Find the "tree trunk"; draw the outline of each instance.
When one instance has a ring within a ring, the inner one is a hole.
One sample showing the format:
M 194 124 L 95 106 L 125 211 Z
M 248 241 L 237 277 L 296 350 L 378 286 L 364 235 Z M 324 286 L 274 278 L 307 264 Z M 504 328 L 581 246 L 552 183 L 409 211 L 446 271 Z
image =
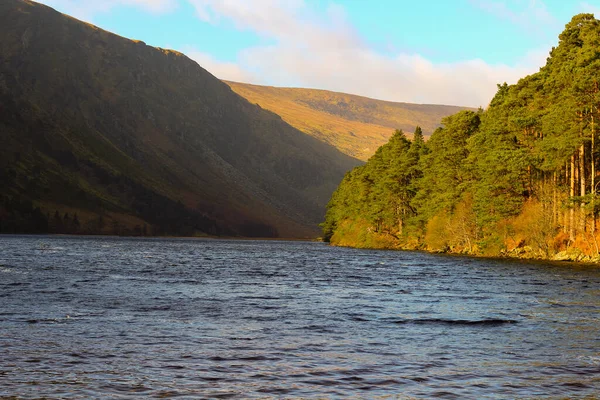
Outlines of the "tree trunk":
M 568 211 L 565 207 L 563 213 L 563 233 L 566 234 L 569 232 L 569 222 Z M 566 186 L 567 185 L 569 181 L 569 165 L 567 161 L 565 164 L 565 178 L 564 182 Z
M 553 224 L 556 228 L 557 224 L 557 213 L 558 215 L 557 208 L 557 175 L 556 171 L 554 171 L 553 176 L 553 183 L 552 188 L 553 186 L 552 202 L 552 206 Z
M 575 175 L 576 171 L 575 164 L 575 154 L 572 154 L 570 161 L 570 196 L 572 199 L 575 195 Z M 574 207 L 572 203 L 570 209 L 569 215 L 570 213 L 569 220 L 569 239 L 572 243 L 575 239 L 575 229 L 574 218 L 575 216 Z
M 586 192 L 585 166 L 585 142 L 580 146 L 579 155 L 579 166 L 580 188 L 580 195 L 581 197 L 585 196 Z M 586 222 L 585 207 L 582 201 L 580 204 L 580 229 L 582 233 L 586 231 Z
M 398 222 L 398 237 L 402 236 L 403 232 L 403 222 L 404 210 L 401 210 L 401 213 Z
M 596 191 L 595 180 L 596 176 L 595 167 L 595 159 L 594 155 L 595 147 L 595 135 L 594 116 L 593 105 L 591 108 L 591 148 L 590 155 L 591 185 L 590 189 L 592 194 L 592 212 L 591 231 L 595 238 L 596 222 L 595 201 Z
M 533 194 L 532 183 L 532 168 L 530 164 L 527 169 L 528 171 L 528 199 L 531 199 Z

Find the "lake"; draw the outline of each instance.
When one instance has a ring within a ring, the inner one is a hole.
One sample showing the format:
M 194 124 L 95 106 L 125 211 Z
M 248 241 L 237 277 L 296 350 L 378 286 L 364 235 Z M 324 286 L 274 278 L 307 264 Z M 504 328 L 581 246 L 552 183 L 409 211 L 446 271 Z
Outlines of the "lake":
M 312 242 L 36 236 L 0 236 L 0 396 L 67 398 L 114 397 L 118 398 L 173 397 L 206 398 L 533 398 L 582 398 L 600 393 L 600 269 L 588 266 L 468 258 L 413 252 L 374 251 L 339 248 Z

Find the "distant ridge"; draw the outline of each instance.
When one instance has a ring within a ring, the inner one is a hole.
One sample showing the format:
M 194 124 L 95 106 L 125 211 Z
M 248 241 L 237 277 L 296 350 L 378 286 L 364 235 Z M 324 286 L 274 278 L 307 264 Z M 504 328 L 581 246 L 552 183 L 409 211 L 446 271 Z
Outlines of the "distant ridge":
M 178 52 L 147 46 L 143 42 L 129 40 L 57 12 L 49 7 L 28 0 L 1 0 L 0 5 L 0 182 L 0 232 L 28 232 L 295 237 L 313 237 L 319 234 L 317 225 L 322 219 L 328 199 L 345 172 L 360 162 L 288 125 L 277 115 L 248 102 L 193 61 Z
M 226 81 L 234 91 L 250 101 L 278 114 L 287 122 L 298 129 L 324 142 L 331 144 L 347 155 L 366 161 L 379 147 L 387 142 L 397 128 L 403 130 L 410 136 L 417 125 L 421 127 L 425 136 L 429 136 L 439 125 L 442 118 L 456 113 L 462 110 L 474 110 L 474 108 L 443 105 L 418 104 L 384 101 L 355 95 L 315 89 L 273 87 Z

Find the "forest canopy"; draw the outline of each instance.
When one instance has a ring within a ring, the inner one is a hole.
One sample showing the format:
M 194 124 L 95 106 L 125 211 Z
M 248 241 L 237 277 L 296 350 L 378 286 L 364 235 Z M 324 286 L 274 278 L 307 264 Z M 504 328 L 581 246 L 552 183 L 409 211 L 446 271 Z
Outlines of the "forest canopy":
M 566 253 L 576 254 L 573 258 L 598 257 L 597 221 L 598 205 L 598 176 L 597 125 L 600 118 L 600 22 L 591 14 L 580 14 L 573 17 L 559 37 L 559 45 L 552 49 L 544 67 L 513 85 L 502 84 L 486 110 L 460 112 L 442 120 L 442 124 L 426 143 L 418 127 L 411 142 L 399 130 L 367 163 L 348 172 L 331 199 L 323 227 L 324 238 L 334 244 L 358 247 L 420 249 L 489 255 L 510 254 L 547 258 Z

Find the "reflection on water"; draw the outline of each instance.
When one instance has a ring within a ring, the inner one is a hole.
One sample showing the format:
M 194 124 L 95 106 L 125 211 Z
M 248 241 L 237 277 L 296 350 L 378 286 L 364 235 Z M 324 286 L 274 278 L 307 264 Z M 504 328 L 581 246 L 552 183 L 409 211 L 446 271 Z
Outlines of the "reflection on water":
M 2 236 L 0 242 L 0 395 L 29 398 L 148 397 L 184 396 L 217 398 L 322 397 L 479 398 L 585 397 L 600 393 L 600 269 L 563 264 L 555 265 L 438 256 L 411 252 L 363 251 L 302 242 Z

